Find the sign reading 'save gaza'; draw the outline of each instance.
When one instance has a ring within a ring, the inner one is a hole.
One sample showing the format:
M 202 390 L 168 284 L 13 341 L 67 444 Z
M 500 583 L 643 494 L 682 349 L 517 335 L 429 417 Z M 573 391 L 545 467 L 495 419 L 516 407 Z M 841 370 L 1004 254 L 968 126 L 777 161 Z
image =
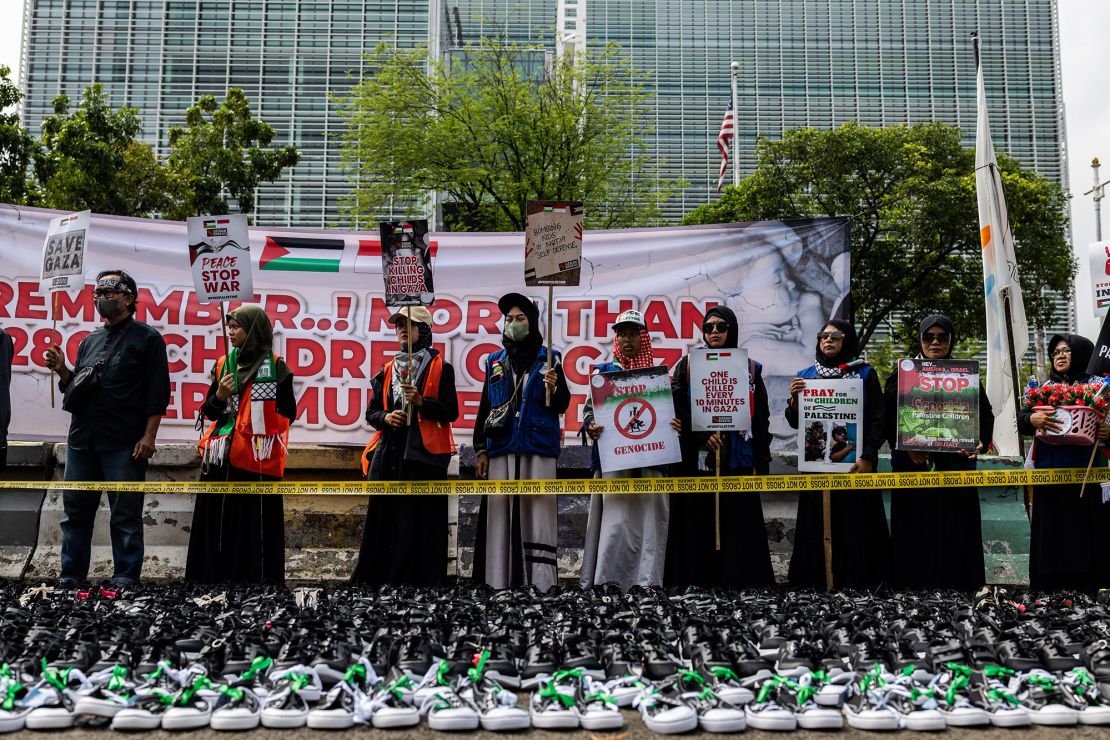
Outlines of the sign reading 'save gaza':
M 253 286 L 249 234 L 246 214 L 188 217 L 187 222 L 187 233 L 189 256 L 195 290 L 200 301 L 215 302 L 238 300 L 251 300 L 253 296 Z
M 799 396 L 798 451 L 799 455 L 798 468 L 800 472 L 847 472 L 857 460 L 863 438 L 863 380 L 857 378 L 849 379 L 805 380 L 806 386 Z
M 951 452 L 957 450 L 976 452 L 979 435 L 979 366 L 976 360 L 945 360 L 903 359 L 898 362 L 897 427 L 896 449 L 910 451 L 936 451 Z
M 43 248 L 40 278 L 50 292 L 63 291 L 82 288 L 84 283 L 85 254 L 91 211 L 82 212 L 55 217 L 50 222 Z
M 667 368 L 663 365 L 647 368 L 591 375 L 591 386 L 595 423 L 605 429 L 597 441 L 602 472 L 606 473 L 678 462 L 682 459 L 678 436 L 670 422 L 675 418 L 674 405 Z
M 718 349 L 696 348 L 691 350 L 689 357 L 692 431 L 750 431 L 752 421 L 751 394 L 748 357 L 746 349 Z

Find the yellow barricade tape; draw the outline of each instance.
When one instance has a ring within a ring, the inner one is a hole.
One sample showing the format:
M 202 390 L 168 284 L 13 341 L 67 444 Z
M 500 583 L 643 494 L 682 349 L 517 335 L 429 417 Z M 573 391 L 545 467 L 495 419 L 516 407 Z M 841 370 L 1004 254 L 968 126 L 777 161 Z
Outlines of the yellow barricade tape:
M 154 482 L 0 481 L 0 491 L 16 489 L 49 491 L 110 491 L 173 494 L 203 493 L 350 496 L 381 495 L 521 495 L 723 493 L 738 492 L 784 492 L 835 490 L 869 490 L 921 488 L 1041 486 L 1082 482 L 1085 470 L 1081 468 L 1034 470 L 1021 469 L 915 473 L 827 474 L 801 474 L 748 476 L 490 481 L 476 480 L 409 481 L 291 481 L 269 482 Z M 1090 485 L 1110 481 L 1110 468 L 1100 467 L 1091 470 L 1087 479 Z

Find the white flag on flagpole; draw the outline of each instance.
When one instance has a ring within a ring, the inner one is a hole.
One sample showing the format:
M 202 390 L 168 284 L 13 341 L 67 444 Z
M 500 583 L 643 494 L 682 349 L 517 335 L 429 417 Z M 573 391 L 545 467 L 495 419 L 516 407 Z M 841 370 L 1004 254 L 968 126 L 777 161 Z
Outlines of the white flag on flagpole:
M 1019 450 L 1016 426 L 1017 398 L 1013 384 L 1010 356 L 1018 363 L 1028 348 L 1028 328 L 1018 276 L 1017 263 L 1002 184 L 990 132 L 983 70 L 976 40 L 978 106 L 976 148 L 976 186 L 984 276 L 985 309 L 987 336 L 987 375 L 986 392 L 997 420 L 994 430 L 994 441 L 1000 455 L 1018 456 Z M 1014 345 L 1012 355 L 1008 350 L 1006 319 L 1002 291 L 1009 287 L 1011 320 Z

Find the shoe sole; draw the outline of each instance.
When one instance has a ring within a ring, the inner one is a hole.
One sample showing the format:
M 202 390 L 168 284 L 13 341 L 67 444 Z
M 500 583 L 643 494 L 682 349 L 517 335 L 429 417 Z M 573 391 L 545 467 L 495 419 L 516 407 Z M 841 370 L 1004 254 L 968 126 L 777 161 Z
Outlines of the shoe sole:
M 990 725 L 991 723 L 989 716 L 984 717 L 976 714 L 961 716 L 953 716 L 945 715 L 946 727 L 978 727 Z
M 844 724 L 844 717 L 838 713 L 834 715 L 822 716 L 814 716 L 808 717 L 804 714 L 797 717 L 797 725 L 799 729 L 816 730 L 830 730 L 841 729 Z
M 1065 713 L 1057 713 L 1045 715 L 1031 712 L 1030 717 L 1032 724 L 1040 726 L 1075 726 L 1078 722 L 1077 712 L 1070 715 Z
M 698 725 L 702 731 L 714 733 L 732 733 L 741 732 L 745 730 L 747 726 L 747 720 L 742 714 L 740 717 L 731 719 L 717 719 L 699 718 Z
M 1010 711 L 992 713 L 990 717 L 990 722 L 992 726 L 1007 728 L 1020 727 L 1025 727 L 1031 725 L 1031 719 L 1027 712 L 1010 710 Z
M 619 711 L 601 710 L 603 711 L 587 712 L 579 716 L 579 723 L 581 728 L 585 730 L 613 730 L 622 728 L 624 725 L 624 719 Z
M 273 729 L 295 729 L 304 727 L 307 721 L 307 713 L 283 713 L 262 711 L 261 716 L 261 726 Z
M 430 714 L 428 718 L 428 725 L 430 729 L 438 731 L 469 731 L 477 729 L 480 725 L 478 714 L 468 717 L 455 716 L 447 717 L 438 716 L 434 714 Z
M 25 725 L 25 716 L 22 715 L 18 717 L 6 718 L 0 718 L 0 734 L 5 734 L 19 731 L 23 729 Z
M 260 723 L 260 717 L 258 714 L 233 716 L 223 716 L 219 713 L 214 713 L 211 719 L 210 724 L 211 729 L 221 731 L 242 731 L 256 729 Z
M 642 714 L 641 716 L 644 724 L 649 730 L 658 734 L 678 734 L 692 731 L 698 728 L 698 718 L 696 714 L 692 714 L 679 720 L 673 721 L 662 721 L 656 720 Z
M 533 727 L 540 729 L 575 729 L 579 727 L 579 719 L 575 714 L 565 711 L 558 712 L 530 713 L 530 722 Z
M 346 712 L 331 710 L 320 710 L 316 711 L 310 711 L 307 717 L 306 726 L 311 729 L 348 729 L 354 726 L 354 715 Z
M 863 716 L 855 714 L 846 714 L 846 722 L 849 728 L 870 731 L 895 731 L 899 729 L 899 719 L 895 716 L 891 717 L 885 716 Z M 941 729 L 945 729 L 948 726 L 942 722 Z
M 199 729 L 210 726 L 211 715 L 180 717 L 174 717 L 167 714 L 162 717 L 161 728 L 167 730 L 188 730 Z
M 373 727 L 379 729 L 389 729 L 409 727 L 418 725 L 420 721 L 420 716 L 418 711 L 388 711 L 380 709 L 372 715 L 370 722 Z
M 24 727 L 31 730 L 44 730 L 67 729 L 73 727 L 75 722 L 75 715 L 65 710 L 51 710 L 45 714 L 36 714 L 39 710 L 36 709 L 25 718 Z
M 85 715 L 108 718 L 112 718 L 125 707 L 119 704 L 91 698 L 81 697 L 75 702 L 74 711 L 74 715 Z
M 797 729 L 797 718 L 792 714 L 777 717 L 745 715 L 748 728 L 769 731 L 793 731 Z
M 161 726 L 162 716 L 145 714 L 143 715 L 127 713 L 127 709 L 113 717 L 110 727 L 112 730 L 125 731 L 142 731 L 159 729 Z
M 493 717 L 480 717 L 481 728 L 490 731 L 510 731 L 525 730 L 530 727 L 530 718 L 526 715 L 521 716 Z

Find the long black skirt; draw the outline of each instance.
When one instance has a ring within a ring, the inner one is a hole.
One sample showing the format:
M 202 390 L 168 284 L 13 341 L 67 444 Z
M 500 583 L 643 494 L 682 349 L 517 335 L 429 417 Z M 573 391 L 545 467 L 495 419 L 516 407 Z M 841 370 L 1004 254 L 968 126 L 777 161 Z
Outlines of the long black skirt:
M 1039 486 L 1034 489 L 1031 525 L 1029 578 L 1031 587 L 1038 590 L 1074 589 L 1092 591 L 1110 586 L 1110 503 L 1103 503 L 1101 485 L 1089 482 L 1082 498 L 1079 484 Z
M 283 502 L 281 495 L 239 494 L 201 494 L 196 495 L 185 574 L 186 582 L 211 583 L 227 582 L 283 584 L 285 559 Z M 201 474 L 200 481 L 274 481 L 280 479 L 239 469 L 226 462 Z
M 445 582 L 448 559 L 448 500 L 446 496 L 413 495 L 409 496 L 370 496 L 358 560 L 350 581 L 374 587 L 389 584 L 395 585 L 436 586 Z M 405 462 L 405 480 L 446 480 L 448 469 Z
M 891 545 L 881 491 L 838 491 L 831 492 L 832 561 L 834 586 L 838 588 L 870 588 L 882 584 L 887 578 L 891 552 Z M 826 585 L 824 547 L 822 493 L 818 491 L 800 491 L 793 550 L 789 572 L 790 587 L 824 589 Z
M 891 492 L 891 534 L 894 556 L 890 578 L 892 585 L 901 588 L 975 590 L 986 583 L 979 494 L 977 488 L 899 489 Z

